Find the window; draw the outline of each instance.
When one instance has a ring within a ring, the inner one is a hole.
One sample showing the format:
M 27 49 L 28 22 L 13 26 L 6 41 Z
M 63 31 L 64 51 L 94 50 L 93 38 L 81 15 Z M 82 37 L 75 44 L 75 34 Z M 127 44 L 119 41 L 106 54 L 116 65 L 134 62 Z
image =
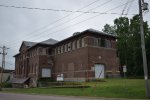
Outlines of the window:
M 65 45 L 63 45 L 63 52 L 65 52 Z
M 41 48 L 39 48 L 39 53 L 42 53 L 43 51 L 43 49 Z
M 57 48 L 55 48 L 55 54 L 57 54 Z
M 80 40 L 77 40 L 77 48 L 81 47 L 80 46 Z
M 81 47 L 84 47 L 85 45 L 84 38 L 82 38 L 81 42 L 82 42 L 81 46 L 82 45 Z
M 79 48 L 82 47 L 82 39 L 79 39 Z
M 52 50 L 48 48 L 46 50 L 46 54 L 51 55 L 52 55 Z
M 71 43 L 66 44 L 68 45 L 68 51 L 72 50 L 71 49 Z
M 75 50 L 76 46 L 76 41 L 73 41 L 72 44 L 72 50 Z
M 58 50 L 58 54 L 62 53 L 61 52 L 61 47 L 59 45 Z
M 107 48 L 111 48 L 111 44 L 110 40 L 106 40 L 106 46 Z
M 49 55 L 49 49 L 47 47 L 46 52 L 46 54 Z
M 72 50 L 73 42 L 70 42 L 70 50 Z
M 97 38 L 93 38 L 93 46 L 97 46 L 98 44 Z
M 105 39 L 101 39 L 101 47 L 105 47 L 106 43 Z
M 98 38 L 97 42 L 98 40 L 98 46 L 101 47 L 101 38 Z
M 65 52 L 64 51 L 63 47 L 64 47 L 62 44 L 61 49 L 61 53 Z
M 65 45 L 65 52 L 67 52 L 67 47 L 68 47 L 66 43 Z
M 50 68 L 42 68 L 42 77 L 46 78 L 47 77 L 51 77 L 51 72 Z

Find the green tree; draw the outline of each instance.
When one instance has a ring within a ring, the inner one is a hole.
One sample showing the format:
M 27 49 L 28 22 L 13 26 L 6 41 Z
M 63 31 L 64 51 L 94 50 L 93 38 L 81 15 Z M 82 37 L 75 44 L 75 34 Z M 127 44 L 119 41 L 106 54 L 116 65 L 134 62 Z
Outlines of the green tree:
M 103 31 L 106 32 L 110 33 L 114 32 L 118 37 L 117 44 L 117 49 L 119 56 L 120 62 L 120 66 L 126 65 L 128 70 L 127 73 L 128 75 L 133 76 L 139 76 L 143 75 L 142 57 L 140 37 L 140 20 L 138 15 L 136 15 L 132 18 L 130 19 L 126 17 L 120 17 L 114 20 L 114 24 L 115 25 L 111 26 L 108 24 L 105 25 Z M 146 44 L 147 58 L 150 59 L 150 29 L 147 22 L 144 22 L 144 29 Z M 150 65 L 150 62 L 148 62 L 148 65 Z
M 109 34 L 116 35 L 115 28 L 115 26 L 112 26 L 108 24 L 107 24 L 103 27 L 105 28 L 101 31 L 108 33 Z

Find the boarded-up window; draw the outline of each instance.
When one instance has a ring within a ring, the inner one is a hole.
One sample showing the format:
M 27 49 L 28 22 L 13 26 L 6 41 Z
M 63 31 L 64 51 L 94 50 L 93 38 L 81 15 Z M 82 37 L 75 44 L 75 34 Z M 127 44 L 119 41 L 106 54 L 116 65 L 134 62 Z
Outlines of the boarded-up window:
M 65 52 L 67 52 L 67 44 L 65 44 Z
M 68 43 L 68 51 L 72 50 L 71 49 L 71 43 Z
M 43 50 L 42 48 L 39 48 L 39 52 L 40 54 L 44 51 Z M 32 52 L 31 56 L 33 54 Z
M 98 44 L 97 38 L 93 38 L 93 46 L 97 46 Z
M 80 48 L 80 40 L 78 38 L 77 43 L 77 48 Z
M 51 72 L 50 68 L 42 68 L 42 77 L 51 77 Z
M 72 50 L 73 42 L 70 42 L 70 50 Z
M 81 41 L 82 42 L 82 46 L 80 47 L 84 47 L 85 46 L 85 42 L 83 37 Z
M 64 52 L 63 45 L 61 47 L 61 53 L 63 53 Z
M 60 55 L 61 51 L 61 46 L 59 46 L 58 48 L 58 52 Z
M 55 54 L 57 54 L 57 48 L 55 48 Z
M 72 46 L 72 50 L 75 50 L 76 48 L 76 41 L 73 41 Z
M 111 44 L 110 40 L 106 40 L 106 46 L 107 48 L 111 48 Z
M 65 45 L 63 45 L 63 52 L 65 52 Z
M 101 47 L 101 38 L 98 38 L 98 46 Z

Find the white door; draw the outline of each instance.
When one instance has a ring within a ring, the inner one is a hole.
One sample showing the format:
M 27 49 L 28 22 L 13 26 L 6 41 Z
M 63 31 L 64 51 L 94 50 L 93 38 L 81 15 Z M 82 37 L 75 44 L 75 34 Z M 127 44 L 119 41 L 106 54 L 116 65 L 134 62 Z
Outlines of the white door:
M 95 64 L 95 78 L 98 79 L 96 78 L 103 79 L 104 77 L 104 65 L 100 64 Z

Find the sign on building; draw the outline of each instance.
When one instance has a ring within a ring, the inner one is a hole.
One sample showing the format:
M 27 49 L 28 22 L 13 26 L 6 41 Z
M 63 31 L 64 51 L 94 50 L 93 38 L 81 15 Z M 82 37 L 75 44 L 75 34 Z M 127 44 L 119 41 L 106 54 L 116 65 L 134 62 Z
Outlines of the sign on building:
M 125 64 L 123 67 L 123 72 L 127 72 L 127 68 Z
M 57 74 L 57 81 L 64 81 L 63 74 L 59 74 L 58 76 Z

